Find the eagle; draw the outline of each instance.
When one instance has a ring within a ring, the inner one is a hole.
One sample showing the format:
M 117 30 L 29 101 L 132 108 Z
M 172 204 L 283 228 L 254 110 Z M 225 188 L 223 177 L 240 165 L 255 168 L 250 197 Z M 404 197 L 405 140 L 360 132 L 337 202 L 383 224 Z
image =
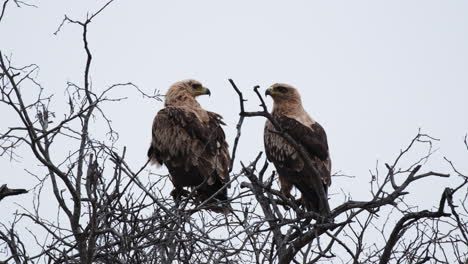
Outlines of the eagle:
M 273 100 L 273 108 L 271 115 L 283 131 L 292 137 L 296 143 L 302 145 L 308 154 L 313 166 L 318 173 L 326 195 L 328 192 L 328 188 L 331 184 L 331 163 L 326 134 L 322 126 L 316 121 L 310 117 L 303 107 L 301 97 L 297 89 L 290 85 L 281 83 L 276 83 L 267 89 L 265 93 L 266 96 L 270 95 Z M 300 154 L 281 134 L 275 127 L 271 121 L 267 119 L 264 129 L 264 143 L 267 159 L 274 164 L 279 178 L 280 191 L 288 198 L 294 198 L 291 194 L 292 187 L 296 187 L 301 193 L 302 197 L 298 200 L 307 210 L 321 213 L 318 195 L 313 186 L 312 177 L 316 177 L 310 169 L 308 171 Z
M 174 83 L 169 89 L 165 98 L 165 107 L 156 114 L 152 127 L 152 140 L 147 153 L 150 163 L 159 167 L 163 164 L 167 167 L 174 188 L 171 194 L 177 202 L 182 196 L 189 194 L 183 187 L 191 187 L 194 192 L 194 196 L 198 201 L 202 202 L 214 195 L 214 199 L 207 202 L 207 208 L 213 211 L 228 214 L 230 210 L 227 192 L 227 187 L 223 186 L 229 182 L 230 157 L 222 125 L 225 125 L 220 115 L 203 109 L 195 97 L 202 95 L 211 95 L 211 91 L 196 80 L 185 80 Z

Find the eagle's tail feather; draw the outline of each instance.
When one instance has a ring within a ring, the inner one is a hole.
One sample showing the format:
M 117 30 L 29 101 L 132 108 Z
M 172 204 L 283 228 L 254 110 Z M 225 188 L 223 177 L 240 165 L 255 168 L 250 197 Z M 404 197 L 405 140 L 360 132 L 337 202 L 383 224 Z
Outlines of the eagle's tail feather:
M 321 200 L 315 190 L 311 187 L 312 185 L 311 183 L 306 180 L 308 179 L 303 179 L 306 177 L 300 177 L 300 180 L 296 183 L 294 184 L 300 191 L 302 195 L 302 200 L 304 205 L 308 211 L 313 211 L 323 216 L 327 216 L 331 213 L 329 211 L 324 208 L 329 208 L 326 206 L 324 206 L 320 204 L 320 200 Z M 327 186 L 324 185 L 325 194 L 327 194 Z M 324 197 L 324 202 L 328 203 L 327 197 Z
M 150 162 L 150 164 L 154 165 L 159 168 L 160 166 L 161 168 L 161 163 L 162 162 L 158 161 L 155 150 L 152 146 L 150 146 L 147 152 L 147 155 Z

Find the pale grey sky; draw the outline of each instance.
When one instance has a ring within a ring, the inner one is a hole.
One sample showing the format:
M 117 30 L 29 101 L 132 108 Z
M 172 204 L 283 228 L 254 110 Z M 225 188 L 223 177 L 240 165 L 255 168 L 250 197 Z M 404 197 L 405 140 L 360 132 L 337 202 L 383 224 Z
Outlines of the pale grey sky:
M 258 104 L 251 88 L 258 84 L 264 89 L 277 81 L 292 84 L 301 92 L 306 109 L 327 131 L 334 171 L 355 175 L 356 179 L 336 178 L 330 189 L 330 193 L 349 192 L 356 199 L 368 198 L 369 169 L 373 169 L 377 160 L 389 163 L 420 129 L 441 140 L 437 152 L 424 170 L 450 171 L 443 157 L 448 157 L 463 171 L 468 171 L 467 152 L 463 145 L 463 137 L 468 131 L 468 1 L 402 1 L 213 1 L 119 1 L 115 2 L 98 17 L 90 27 L 90 46 L 95 58 L 91 73 L 94 90 L 100 90 L 113 83 L 130 81 L 149 93 L 156 87 L 164 93 L 169 85 L 178 80 L 196 78 L 212 90 L 212 96 L 199 99 L 205 108 L 223 115 L 228 126 L 224 129 L 230 143 L 234 138 L 238 112 L 238 100 L 226 78 L 233 78 L 249 99 L 249 110 L 258 110 Z M 53 35 L 65 14 L 74 19 L 82 19 L 106 1 L 34 1 L 38 8 L 10 8 L 0 26 L 0 48 L 4 53 L 12 55 L 12 63 L 17 66 L 36 63 L 41 69 L 37 79 L 54 97 L 54 109 L 58 114 L 64 111 L 66 81 L 81 83 L 84 59 L 80 27 L 66 24 L 58 35 Z M 119 95 L 132 96 L 126 103 L 107 107 L 120 136 L 119 146 L 128 146 L 127 157 L 135 164 L 145 163 L 152 119 L 163 104 L 141 98 L 137 93 L 123 89 Z M 238 155 L 244 162 L 252 159 L 263 147 L 263 118 L 246 119 Z M 32 188 L 34 180 L 22 170 L 31 167 L 29 155 L 18 162 L 0 159 L 1 174 L 0 183 L 7 183 L 12 187 Z M 439 200 L 441 191 L 450 181 L 429 178 L 419 184 L 410 200 L 428 209 Z M 17 207 L 12 200 L 2 200 L 0 221 L 5 221 Z M 18 122 L 1 107 L 1 131 Z M 31 197 L 27 195 L 18 199 L 27 208 Z M 331 199 L 332 208 L 340 202 Z

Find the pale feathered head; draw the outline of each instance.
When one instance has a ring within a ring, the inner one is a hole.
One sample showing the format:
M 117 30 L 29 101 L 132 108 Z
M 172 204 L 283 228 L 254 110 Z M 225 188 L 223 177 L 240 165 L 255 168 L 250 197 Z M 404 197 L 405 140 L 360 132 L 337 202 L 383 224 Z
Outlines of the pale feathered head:
M 266 96 L 270 95 L 273 99 L 275 105 L 286 105 L 293 106 L 299 104 L 300 106 L 301 102 L 301 97 L 298 91 L 292 86 L 287 84 L 281 83 L 276 83 L 269 87 L 265 92 Z
M 202 85 L 201 83 L 195 80 L 186 80 L 177 82 L 172 85 L 169 89 L 166 95 L 166 104 L 177 101 L 181 101 L 189 99 L 193 99 L 200 95 L 211 95 L 210 90 Z

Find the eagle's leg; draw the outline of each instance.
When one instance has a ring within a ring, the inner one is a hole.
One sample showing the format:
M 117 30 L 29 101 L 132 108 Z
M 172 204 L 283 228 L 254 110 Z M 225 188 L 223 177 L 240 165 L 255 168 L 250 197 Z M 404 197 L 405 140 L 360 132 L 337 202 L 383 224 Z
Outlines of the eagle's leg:
M 280 191 L 286 198 L 296 202 L 297 203 L 296 199 L 295 198 L 291 193 L 292 187 L 293 189 L 293 185 L 283 177 L 279 175 Z M 283 204 L 286 210 L 289 210 L 289 206 L 287 204 Z
M 291 192 L 293 185 L 289 182 L 283 177 L 280 174 L 279 176 L 280 190 L 282 194 L 286 196 L 287 198 L 294 199 L 294 198 L 291 194 Z

